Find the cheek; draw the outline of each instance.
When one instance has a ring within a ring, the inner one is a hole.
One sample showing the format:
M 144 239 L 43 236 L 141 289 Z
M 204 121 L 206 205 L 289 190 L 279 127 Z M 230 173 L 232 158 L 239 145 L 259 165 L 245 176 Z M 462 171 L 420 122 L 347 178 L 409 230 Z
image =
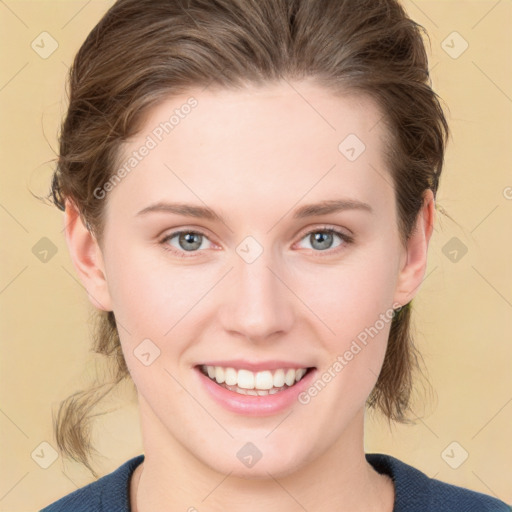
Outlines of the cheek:
M 325 388 L 329 388 L 326 393 L 322 392 L 321 402 L 325 400 L 325 408 L 334 401 L 343 405 L 349 409 L 362 406 L 376 383 L 385 355 L 393 315 L 392 304 L 397 278 L 395 263 L 397 255 L 391 252 L 383 243 L 379 244 L 375 243 L 371 248 L 367 247 L 338 265 L 329 269 L 329 274 L 324 276 L 325 286 L 319 286 L 321 280 L 309 278 L 303 280 L 302 294 L 308 297 L 308 304 L 322 321 L 319 334 L 328 355 L 323 361 L 319 377 L 314 388 L 310 390 L 311 397 Z M 340 415 L 339 422 L 348 411 L 340 411 L 336 413 Z M 308 401 L 309 396 L 305 396 L 303 400 Z
M 152 335 L 161 338 L 195 306 L 211 285 L 207 275 L 199 270 L 200 267 L 171 265 L 163 258 L 148 258 L 147 251 L 132 251 L 116 261 L 120 262 L 108 270 L 109 289 L 112 297 L 114 311 L 117 319 L 131 332 L 136 332 L 148 337 Z
M 370 246 L 356 250 L 338 264 L 313 270 L 304 268 L 297 272 L 297 295 L 305 298 L 305 302 L 317 319 L 321 320 L 324 325 L 323 338 L 331 341 L 331 349 L 341 350 L 362 332 L 374 325 L 381 315 L 391 315 L 397 277 L 395 261 L 398 256 L 381 244 L 375 243 Z

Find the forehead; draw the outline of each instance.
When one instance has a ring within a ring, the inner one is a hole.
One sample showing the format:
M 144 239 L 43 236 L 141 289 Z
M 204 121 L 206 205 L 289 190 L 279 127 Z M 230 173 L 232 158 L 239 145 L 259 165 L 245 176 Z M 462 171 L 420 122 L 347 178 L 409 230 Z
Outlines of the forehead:
M 258 86 L 250 86 L 240 89 L 210 88 L 192 90 L 187 94 L 171 97 L 152 108 L 146 116 L 142 135 L 156 131 L 156 138 L 160 138 L 158 128 L 171 120 L 173 136 L 195 139 L 196 144 L 221 139 L 227 131 L 247 150 L 255 145 L 251 141 L 279 144 L 287 142 L 289 137 L 314 141 L 320 137 L 329 145 L 349 133 L 357 133 L 365 142 L 372 143 L 374 137 L 369 135 L 383 117 L 378 105 L 369 95 L 339 92 L 335 93 L 317 84 L 310 79 L 297 82 L 284 81 Z M 193 97 L 195 104 L 191 109 L 187 105 Z M 277 141 L 273 138 L 276 134 L 281 135 Z M 223 140 L 225 147 L 228 141 Z
M 390 179 L 382 181 L 382 175 L 386 173 L 383 151 L 385 134 L 381 111 L 370 97 L 352 94 L 336 94 L 310 81 L 282 82 L 258 87 L 252 86 L 237 90 L 220 89 L 190 90 L 187 94 L 170 97 L 149 111 L 138 134 L 123 145 L 118 168 L 126 167 L 125 178 L 112 191 L 111 196 L 130 195 L 134 208 L 147 206 L 149 200 L 161 200 L 165 195 L 198 201 L 198 198 L 224 200 L 243 194 L 252 197 L 267 197 L 277 194 L 285 204 L 294 203 L 307 194 L 309 199 L 318 199 L 335 188 L 369 202 L 372 193 L 379 194 L 378 187 L 389 186 Z M 141 152 L 143 145 L 151 149 Z

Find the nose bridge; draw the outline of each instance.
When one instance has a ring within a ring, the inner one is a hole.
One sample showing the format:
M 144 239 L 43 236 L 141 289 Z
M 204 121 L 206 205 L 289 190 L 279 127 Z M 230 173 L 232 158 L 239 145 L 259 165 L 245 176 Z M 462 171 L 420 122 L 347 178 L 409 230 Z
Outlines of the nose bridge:
M 253 242 L 249 241 L 240 243 L 235 256 L 234 271 L 232 277 L 234 281 L 230 294 L 228 312 L 224 320 L 226 330 L 235 331 L 255 341 L 264 339 L 278 332 L 285 332 L 290 328 L 293 318 L 292 311 L 291 294 L 279 277 L 282 266 L 277 258 L 272 258 L 272 250 L 261 248 L 259 255 Z

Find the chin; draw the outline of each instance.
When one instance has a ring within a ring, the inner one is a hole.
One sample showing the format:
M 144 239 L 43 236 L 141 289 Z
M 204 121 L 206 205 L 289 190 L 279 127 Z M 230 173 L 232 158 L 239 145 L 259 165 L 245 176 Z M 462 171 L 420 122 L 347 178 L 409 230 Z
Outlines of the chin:
M 213 450 L 207 455 L 203 453 L 195 455 L 198 459 L 215 471 L 233 477 L 245 479 L 255 479 L 282 478 L 296 471 L 306 462 L 307 454 L 298 452 L 304 449 L 303 442 L 294 448 L 281 441 L 277 444 L 264 441 L 253 443 L 249 441 L 245 443 L 239 441 L 235 441 L 232 448 L 228 448 L 220 453 Z M 231 456 L 225 452 L 232 452 Z

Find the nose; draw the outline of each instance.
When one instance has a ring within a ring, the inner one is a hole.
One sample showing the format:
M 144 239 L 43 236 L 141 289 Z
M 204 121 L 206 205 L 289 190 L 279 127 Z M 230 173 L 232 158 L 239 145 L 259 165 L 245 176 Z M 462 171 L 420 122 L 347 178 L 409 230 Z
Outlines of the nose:
M 230 286 L 227 298 L 220 310 L 221 321 L 225 330 L 240 337 L 246 338 L 255 343 L 263 343 L 268 340 L 272 341 L 290 331 L 294 321 L 294 301 L 298 301 L 290 290 L 290 284 L 286 283 L 286 273 L 283 265 L 279 265 L 264 252 L 254 262 L 248 263 L 241 258 L 235 259 L 235 267 L 230 274 Z

